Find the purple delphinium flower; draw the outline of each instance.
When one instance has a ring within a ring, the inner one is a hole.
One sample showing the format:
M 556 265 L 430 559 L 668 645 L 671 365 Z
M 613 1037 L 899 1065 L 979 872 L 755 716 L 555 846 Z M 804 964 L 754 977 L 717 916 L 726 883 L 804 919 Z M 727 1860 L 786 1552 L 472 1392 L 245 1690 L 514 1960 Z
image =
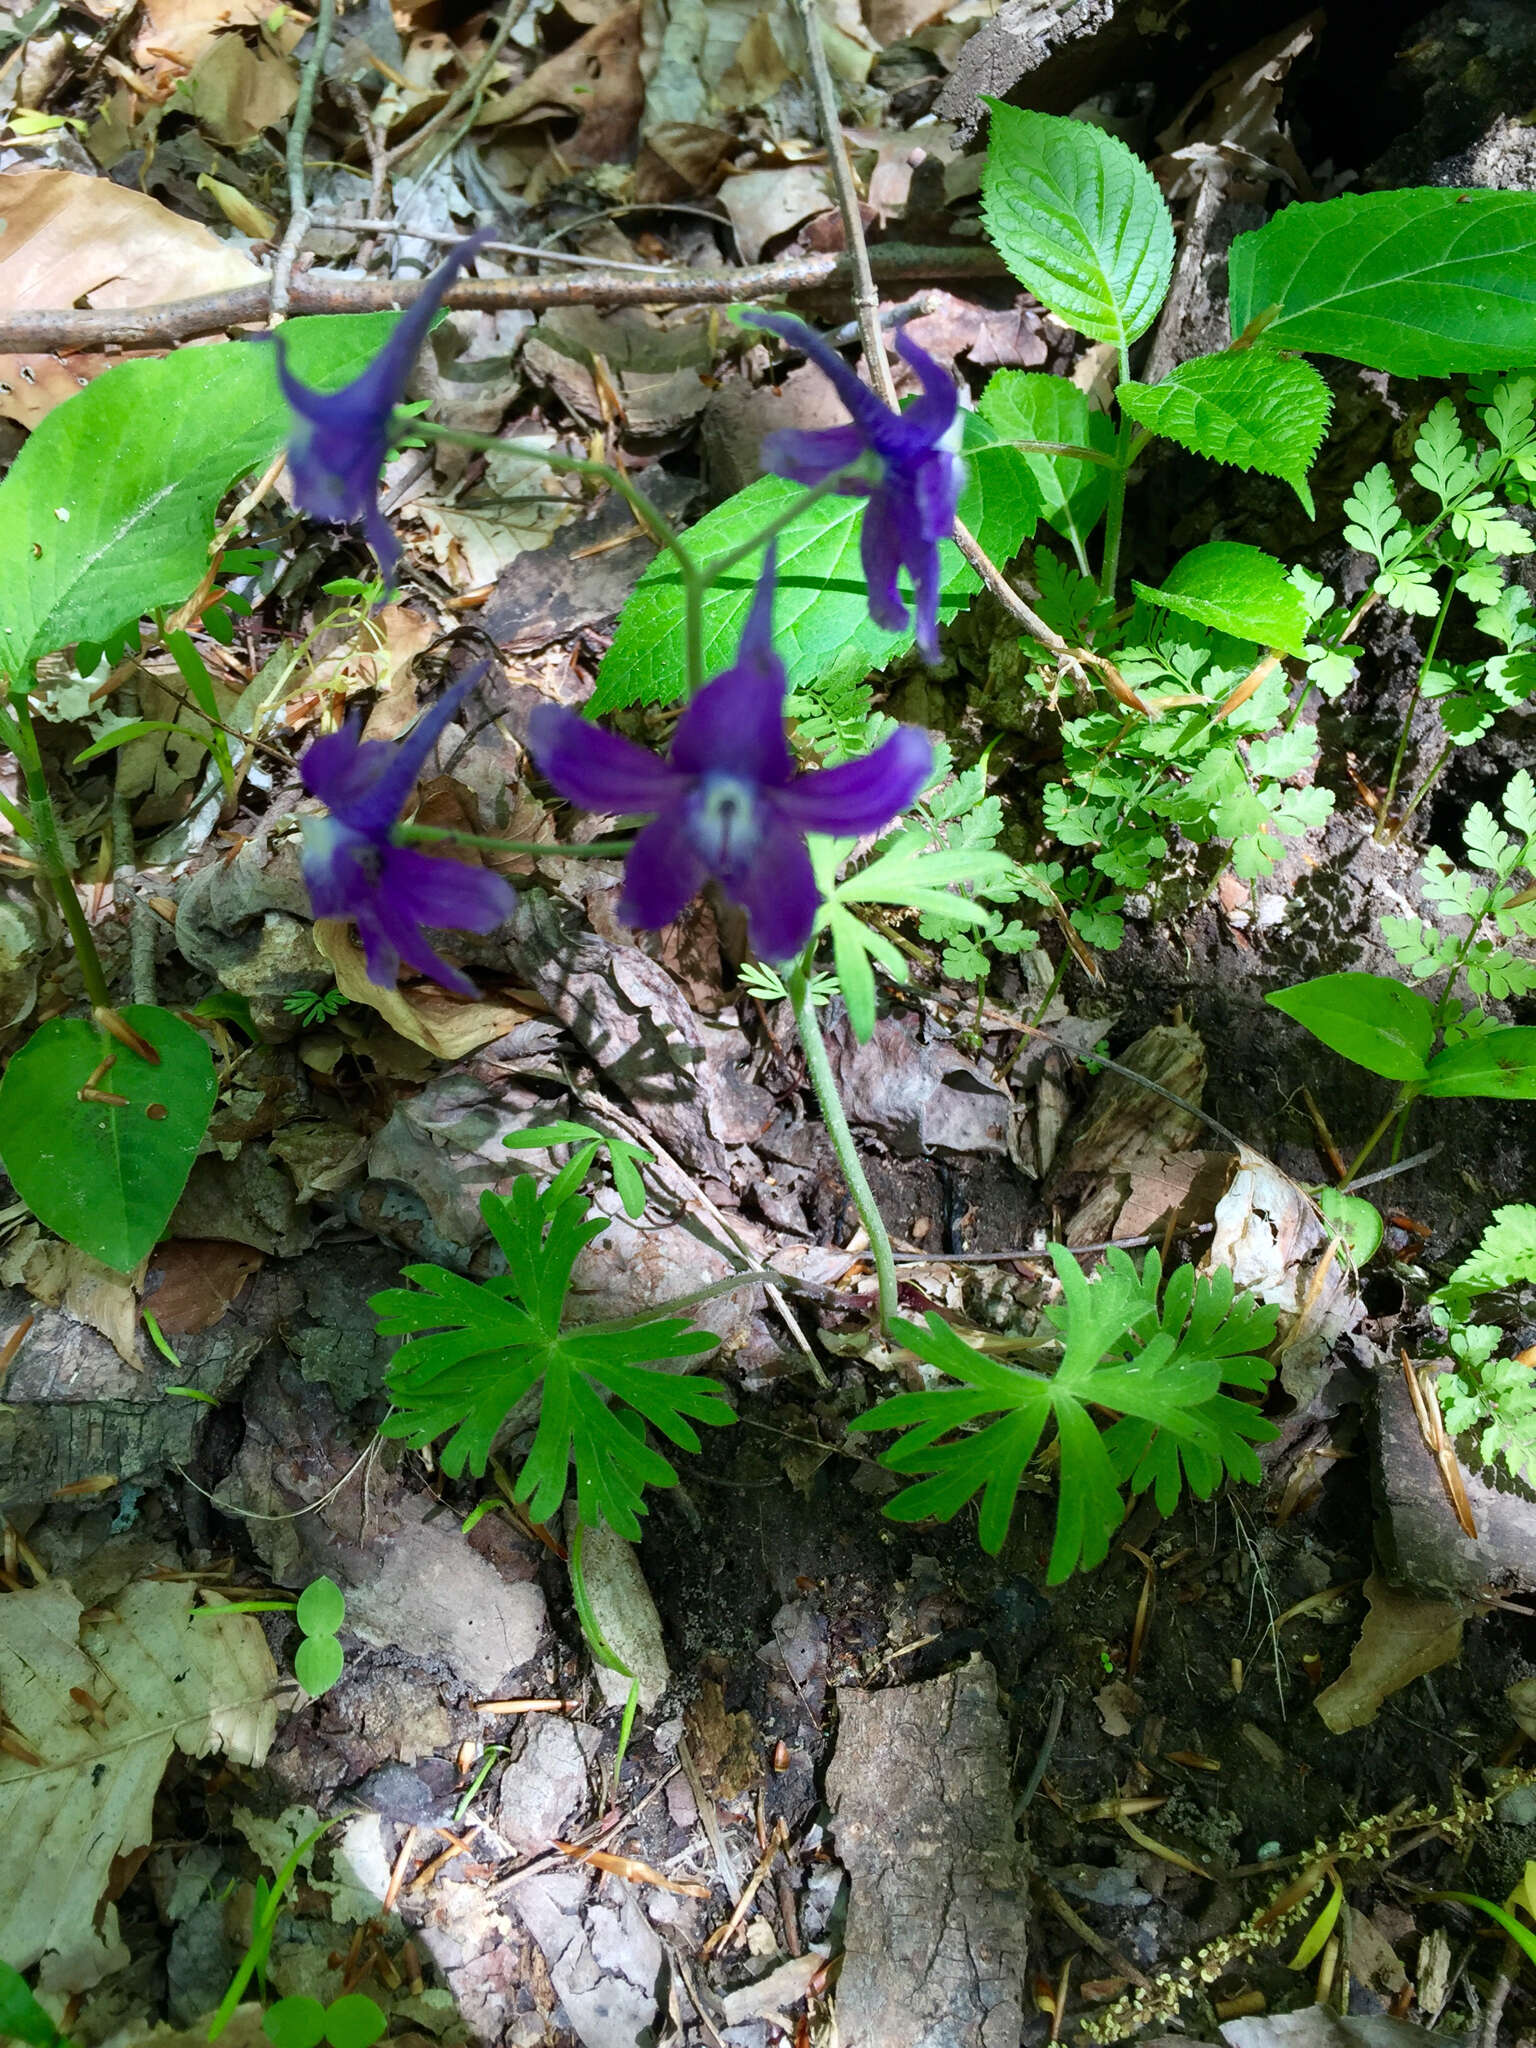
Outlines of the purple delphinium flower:
M 288 449 L 288 466 L 298 507 L 312 518 L 346 524 L 361 523 L 386 579 L 391 576 L 400 556 L 399 546 L 377 503 L 380 477 L 391 446 L 391 417 L 404 398 L 410 373 L 448 287 L 494 231 L 483 228 L 455 247 L 400 317 L 383 348 L 361 374 L 337 392 L 323 393 L 295 379 L 288 366 L 282 331 L 263 337 L 275 347 L 279 384 L 295 418 Z
M 850 837 L 876 830 L 908 807 L 932 772 L 932 745 L 918 728 L 901 727 L 867 757 L 798 775 L 784 728 L 785 669 L 770 642 L 775 562 L 770 548 L 733 665 L 705 685 L 682 713 L 667 760 L 556 705 L 540 704 L 530 721 L 529 750 L 548 780 L 567 799 L 583 808 L 613 814 L 653 814 L 630 850 L 618 915 L 632 925 L 657 928 L 674 920 L 711 874 L 747 913 L 752 944 L 764 960 L 795 959 L 809 941 L 820 901 L 806 844 L 807 832 Z
M 739 316 L 801 350 L 827 374 L 852 417 L 852 425 L 822 430 L 783 429 L 766 437 L 761 454 L 766 470 L 809 486 L 868 455 L 877 474 L 848 477 L 837 486 L 840 493 L 868 495 L 861 536 L 861 554 L 872 619 L 887 631 L 903 630 L 910 616 L 898 588 L 898 570 L 905 566 L 912 580 L 917 648 L 930 663 L 938 658 L 937 615 L 940 581 L 939 543 L 951 535 L 965 471 L 958 452 L 961 423 L 955 385 L 939 364 L 904 333 L 897 334 L 896 349 L 919 376 L 923 394 L 902 412 L 892 412 L 826 341 L 794 316 L 750 310 Z
M 353 920 L 362 939 L 369 981 L 392 988 L 402 961 L 454 992 L 475 997 L 475 984 L 436 953 L 424 936 L 423 926 L 482 932 L 493 930 L 509 914 L 515 899 L 509 883 L 489 870 L 393 843 L 393 833 L 429 755 L 446 724 L 489 667 L 487 663 L 474 670 L 435 704 L 400 742 L 363 741 L 358 720 L 310 745 L 300 763 L 305 788 L 327 806 L 327 816 L 304 818 L 301 869 L 316 918 Z

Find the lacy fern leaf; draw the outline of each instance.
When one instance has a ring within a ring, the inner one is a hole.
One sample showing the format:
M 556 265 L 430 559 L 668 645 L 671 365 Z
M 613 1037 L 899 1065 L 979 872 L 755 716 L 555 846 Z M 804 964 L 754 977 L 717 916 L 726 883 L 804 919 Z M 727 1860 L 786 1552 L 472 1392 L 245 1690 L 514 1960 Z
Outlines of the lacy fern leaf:
M 1051 1246 L 1063 1298 L 1042 1317 L 1062 1352 L 1052 1377 L 1010 1365 L 967 1345 L 941 1317 L 930 1312 L 926 1328 L 898 1320 L 892 1334 L 959 1385 L 897 1395 L 853 1421 L 852 1430 L 903 1430 L 879 1462 L 919 1481 L 885 1508 L 893 1520 L 948 1519 L 979 1495 L 979 1540 L 994 1555 L 1005 1539 L 1023 1475 L 1052 1422 L 1061 1460 L 1056 1529 L 1048 1570 L 1050 1584 L 1102 1562 L 1126 1509 L 1121 1487 L 1152 1488 L 1165 1513 L 1185 1483 L 1207 1496 L 1227 1471 L 1246 1479 L 1258 1476 L 1252 1446 L 1277 1433 L 1254 1409 L 1221 1391 L 1223 1385 L 1262 1390 L 1273 1369 L 1259 1354 L 1274 1338 L 1277 1310 L 1234 1292 L 1229 1272 L 1210 1280 L 1179 1268 L 1161 1296 L 1161 1261 L 1150 1253 L 1139 1273 L 1125 1252 L 1113 1249 L 1092 1281 L 1064 1247 Z M 1102 1434 L 1091 1410 L 1107 1410 L 1124 1419 Z
M 701 1448 L 693 1423 L 720 1426 L 735 1420 L 717 1381 L 649 1369 L 654 1362 L 713 1350 L 718 1340 L 676 1316 L 560 1328 L 573 1268 L 582 1249 L 608 1227 L 606 1218 L 589 1216 L 586 1199 L 554 1184 L 539 1195 L 530 1176 L 521 1176 L 507 1198 L 485 1193 L 480 1209 L 508 1263 L 506 1276 L 481 1283 L 431 1264 L 403 1269 L 413 1287 L 387 1290 L 370 1299 L 383 1334 L 406 1335 L 392 1361 L 386 1384 L 394 1406 L 380 1433 L 422 1447 L 447 1434 L 439 1460 L 449 1475 L 484 1474 L 495 1438 L 516 1403 L 539 1389 L 539 1410 L 533 1439 L 513 1493 L 535 1521 L 548 1521 L 562 1505 L 573 1460 L 580 1517 L 638 1541 L 645 1486 L 676 1484 L 674 1467 L 646 1441 L 646 1424 L 686 1451 Z

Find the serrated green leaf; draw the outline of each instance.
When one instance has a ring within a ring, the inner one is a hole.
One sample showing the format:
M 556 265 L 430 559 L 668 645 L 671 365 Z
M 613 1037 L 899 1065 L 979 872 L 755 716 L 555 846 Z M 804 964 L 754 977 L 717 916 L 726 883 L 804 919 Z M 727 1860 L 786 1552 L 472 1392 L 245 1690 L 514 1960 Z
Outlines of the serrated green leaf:
M 1331 412 L 1332 396 L 1318 371 L 1302 360 L 1268 351 L 1245 350 L 1194 359 L 1178 366 L 1163 383 L 1151 387 L 1132 382 L 1120 384 L 1117 395 L 1122 410 L 1146 428 L 1191 450 L 1244 470 L 1257 470 L 1290 483 L 1310 518 L 1315 510 L 1306 475 L 1317 453 Z
M 1300 656 L 1307 633 L 1306 603 L 1278 560 L 1257 548 L 1237 542 L 1209 542 L 1182 557 L 1159 588 L 1133 583 L 1138 598 L 1233 636 Z
M 1122 141 L 1094 125 L 989 101 L 990 135 L 983 181 L 983 217 L 993 242 L 1015 276 L 1053 312 L 1086 335 L 1124 349 L 1149 327 L 1168 290 L 1175 244 L 1170 213 L 1151 174 Z
M 1435 1007 L 1423 996 L 1385 977 L 1355 971 L 1324 976 L 1266 996 L 1266 1002 L 1301 1024 L 1324 1044 L 1373 1073 L 1398 1081 L 1422 1081 L 1428 1072 L 1435 1030 Z
M 1261 313 L 1280 309 L 1260 337 L 1259 346 L 1326 353 L 1403 377 L 1444 376 L 1536 362 L 1536 193 L 1412 188 L 1287 206 L 1263 228 L 1235 239 L 1229 255 L 1230 318 L 1235 338 Z
M 219 500 L 241 477 L 265 467 L 285 442 L 291 417 L 277 382 L 272 351 L 249 342 L 226 342 L 118 365 L 47 415 L 29 437 L 0 486 L 0 665 L 16 678 L 45 654 L 85 638 L 99 641 L 154 607 L 177 605 L 191 593 L 208 566 L 208 545 Z M 384 344 L 398 314 L 297 318 L 284 328 L 294 373 L 307 382 L 335 388 L 357 374 Z
M 1008 441 L 1035 441 L 1090 447 L 1106 453 L 1113 451 L 1116 435 L 1107 415 L 1090 407 L 1087 396 L 1068 378 L 1047 373 L 1007 369 L 996 371 L 983 392 L 977 409 L 999 436 Z M 1109 494 L 1111 473 L 1106 466 L 1076 458 L 1024 453 L 1039 494 L 1042 517 L 1080 552 L 1103 514 Z
M 913 645 L 913 630 L 889 633 L 871 621 L 859 545 L 866 500 L 832 495 L 813 502 L 778 534 L 774 645 L 786 667 L 790 690 L 844 686 L 883 666 Z M 631 705 L 671 702 L 684 692 L 686 673 L 682 582 L 675 561 L 663 550 L 642 575 L 623 612 L 586 711 L 594 718 Z M 1039 513 L 1038 496 L 1027 461 L 975 413 L 962 414 L 968 474 L 957 512 L 992 560 L 1010 561 L 1033 532 Z M 688 545 L 703 568 L 742 545 L 803 492 L 800 485 L 765 476 L 704 516 L 688 532 Z M 707 593 L 704 604 L 705 672 L 716 675 L 733 663 L 761 567 L 761 552 L 748 556 Z M 951 542 L 941 544 L 940 620 L 952 619 L 981 585 Z

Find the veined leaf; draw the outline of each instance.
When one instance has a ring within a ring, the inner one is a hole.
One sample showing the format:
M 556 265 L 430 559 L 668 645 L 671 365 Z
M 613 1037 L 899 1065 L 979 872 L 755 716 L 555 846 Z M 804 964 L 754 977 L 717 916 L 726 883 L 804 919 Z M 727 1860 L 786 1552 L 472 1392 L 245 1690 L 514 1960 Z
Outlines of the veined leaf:
M 1295 357 L 1250 349 L 1192 359 L 1178 366 L 1162 384 L 1121 383 L 1116 394 L 1122 410 L 1144 427 L 1197 453 L 1245 470 L 1257 470 L 1291 483 L 1310 518 L 1315 510 L 1306 476 L 1326 428 L 1333 400 L 1326 384 L 1313 366 Z
M 1412 188 L 1287 206 L 1261 229 L 1235 239 L 1229 257 L 1230 319 L 1235 338 L 1260 314 L 1279 309 L 1258 339 L 1261 347 L 1323 352 L 1403 377 L 1443 376 L 1536 363 L 1536 193 Z
M 1438 1098 L 1483 1097 L 1510 1100 L 1536 1100 L 1536 1026 L 1492 1030 L 1443 1050 L 1430 1061 L 1422 1093 Z
M 882 667 L 912 645 L 913 631 L 890 633 L 872 623 L 860 553 L 864 498 L 830 495 L 811 504 L 778 534 L 774 639 L 792 690 L 844 685 Z M 625 607 L 586 711 L 593 717 L 635 704 L 666 703 L 683 694 L 686 674 L 683 591 L 677 564 L 665 551 L 645 570 Z M 958 513 L 993 561 L 1008 562 L 1033 532 L 1040 506 L 1027 461 L 975 413 L 963 414 L 968 474 Z M 688 545 L 703 568 L 752 538 L 783 508 L 804 493 L 800 485 L 764 476 L 704 516 L 689 530 Z M 760 550 L 744 559 L 709 590 L 704 601 L 704 655 L 707 674 L 717 675 L 733 663 L 763 560 Z M 952 543 L 941 544 L 940 620 L 952 619 L 981 585 Z
M 1167 293 L 1175 244 L 1170 213 L 1152 176 L 1122 141 L 1094 125 L 989 101 L 991 127 L 983 181 L 983 214 L 990 237 L 1016 277 L 1057 315 L 1088 336 L 1125 348 L 1149 327 Z
M 1397 1081 L 1422 1081 L 1427 1074 L 1435 1030 L 1435 1007 L 1422 995 L 1386 977 L 1357 972 L 1328 975 L 1268 995 L 1264 1000 L 1299 1023 L 1327 1046 L 1371 1072 Z
M 242 341 L 180 350 L 158 360 L 121 363 L 49 413 L 29 437 L 0 486 L 0 663 L 14 679 L 44 655 L 83 639 L 100 641 L 143 613 L 187 598 L 208 566 L 208 544 L 219 499 L 242 477 L 265 466 L 282 446 L 290 423 L 270 349 Z M 295 375 L 318 386 L 337 387 L 362 370 L 386 340 L 397 314 L 297 318 L 284 328 Z
M 978 404 L 981 415 L 1003 440 L 1051 442 L 1112 452 L 1116 436 L 1109 416 L 1090 407 L 1087 397 L 1069 378 L 1036 371 L 1000 370 L 991 377 Z M 1111 472 L 1105 465 L 1072 457 L 1043 455 L 1022 451 L 1040 496 L 1042 518 L 1071 543 L 1081 560 L 1084 544 L 1102 516 L 1108 498 Z
M 1247 544 L 1220 541 L 1203 544 L 1182 557 L 1159 588 L 1133 583 L 1136 594 L 1148 602 L 1230 635 L 1300 656 L 1309 629 L 1304 599 L 1275 557 Z

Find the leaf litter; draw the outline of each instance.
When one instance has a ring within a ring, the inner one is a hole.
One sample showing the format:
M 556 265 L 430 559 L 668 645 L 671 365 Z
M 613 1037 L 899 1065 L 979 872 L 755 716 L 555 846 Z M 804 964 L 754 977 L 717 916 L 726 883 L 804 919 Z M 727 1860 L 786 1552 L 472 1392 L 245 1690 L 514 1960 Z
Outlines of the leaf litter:
M 474 2030 L 509 2040 L 568 2021 L 582 2040 L 651 2023 L 651 1987 L 672 1957 L 694 2007 L 714 1989 L 686 1961 L 738 1903 L 743 1875 L 765 1857 L 768 1874 L 751 1922 L 742 1923 L 763 1975 L 725 1990 L 716 2018 L 729 2027 L 763 2014 L 786 2024 L 838 1940 L 824 1881 L 838 1845 L 817 1816 L 807 1759 L 825 1757 L 828 1675 L 844 1688 L 848 1727 L 872 1699 L 917 1716 L 925 1685 L 943 1690 L 980 1637 L 1026 1730 L 1048 1680 L 1064 1674 L 1075 1690 L 1072 1721 L 1056 1764 L 1039 1842 L 1060 1874 L 1093 1854 L 1091 1890 L 1112 1895 L 1120 1880 L 1164 1902 L 1160 1939 L 1178 1947 L 1199 1903 L 1193 1872 L 1231 1844 L 1241 1813 L 1254 1860 L 1263 1861 L 1264 1790 L 1241 1779 L 1263 1733 L 1308 1821 L 1323 1826 L 1342 1764 L 1304 1731 L 1315 1663 L 1341 1660 L 1310 1597 L 1367 1562 L 1359 1526 L 1327 1501 L 1321 1514 L 1219 1541 L 1188 1518 L 1144 1529 L 1133 1522 L 1125 1543 L 1150 1544 L 1144 1571 L 1116 1555 L 1062 1619 L 1041 1612 L 1040 1502 L 1025 1496 L 1025 1530 L 1011 1562 L 1020 1569 L 983 1580 L 944 1536 L 897 1552 L 856 1529 L 839 1530 L 822 1473 L 848 1474 L 879 1499 L 883 1474 L 848 1454 L 847 1407 L 814 1396 L 778 1416 L 798 1443 L 732 1447 L 702 1467 L 602 1629 L 626 1661 L 648 1659 L 645 1694 L 666 1712 L 667 1650 L 684 1683 L 718 1693 L 719 1720 L 757 1767 L 731 1794 L 693 1752 L 702 1724 L 663 1719 L 620 1788 L 610 1775 L 614 1720 L 628 1687 L 586 1669 L 569 1628 L 520 1630 L 486 1645 L 475 1591 L 533 1591 L 552 1538 L 524 1529 L 499 1496 L 483 1521 L 482 1564 L 455 1586 L 452 1524 L 443 1526 L 428 1493 L 379 1491 L 378 1474 L 347 1476 L 364 1435 L 345 1419 L 383 1381 L 371 1333 L 347 1298 L 347 1264 L 463 1250 L 472 1261 L 486 1249 L 474 1230 L 474 1192 L 506 1181 L 497 1123 L 583 1108 L 601 1090 L 663 1152 L 677 1219 L 663 1231 L 625 1235 L 616 1204 L 586 1276 L 606 1313 L 636 1312 L 750 1249 L 820 1288 L 832 1355 L 858 1285 L 828 1164 L 795 1117 L 781 1120 L 783 1065 L 747 1040 L 745 1004 L 708 1018 L 682 983 L 625 942 L 606 902 L 612 879 L 597 864 L 500 954 L 476 960 L 488 993 L 461 1005 L 408 986 L 392 1009 L 365 985 L 341 937 L 303 932 L 281 841 L 209 821 L 207 851 L 235 877 L 210 929 L 226 994 L 256 1005 L 265 1027 L 307 983 L 333 981 L 351 1005 L 321 1026 L 259 1049 L 232 1032 L 229 1055 L 246 1082 L 247 1134 L 225 1144 L 267 1147 L 327 1226 L 354 1233 L 339 1259 L 306 1252 L 258 1275 L 245 1291 L 216 1288 L 173 1332 L 186 1374 L 232 1390 L 246 1363 L 220 1380 L 217 1347 L 277 1332 L 300 1362 L 287 1380 L 265 1368 L 247 1418 L 264 1417 L 225 1497 L 232 1519 L 265 1513 L 281 1519 L 243 1523 L 278 1584 L 294 1588 L 323 1565 L 345 1584 L 360 1638 L 329 1723 L 314 1710 L 284 1724 L 279 1783 L 324 1801 L 336 1790 L 404 1769 L 426 1803 L 419 1811 L 463 1827 L 453 1813 L 485 1735 L 516 1742 L 516 1717 L 475 1721 L 465 1701 L 516 1676 L 553 1702 L 584 1694 L 576 1752 L 593 1775 L 573 1786 L 575 1834 L 622 1815 L 624 1848 L 588 1846 L 601 1886 L 579 1868 L 529 1873 L 498 1839 L 489 1801 L 469 1805 L 469 1843 L 425 1889 L 470 1961 L 444 1964 Z M 1226 1266 L 1282 1311 L 1282 1376 L 1296 1410 L 1286 1440 L 1359 1472 L 1361 1445 L 1330 1367 L 1367 1318 L 1358 1280 L 1288 1175 L 1257 1155 L 1206 1143 L 1190 1114 L 1104 1079 L 1091 1101 L 1073 1097 L 1060 1068 L 1011 1084 L 1003 1025 L 966 1033 L 962 1005 L 940 997 L 886 1027 L 858 1112 L 916 1256 L 911 1307 L 1024 1326 L 1049 1300 L 1045 1214 L 1071 1214 L 1070 1242 L 1095 1243 L 1120 1233 L 1199 1242 L 1208 1229 L 1211 1270 Z M 452 234 L 483 196 L 486 167 L 535 223 L 531 235 L 620 260 L 685 266 L 809 248 L 834 219 L 787 9 L 566 5 L 563 49 L 547 49 L 531 10 L 503 50 L 458 138 L 401 207 L 412 226 Z M 261 275 L 261 243 L 286 202 L 262 135 L 277 133 L 296 89 L 299 23 L 179 3 L 141 16 L 88 143 L 106 166 L 118 147 L 154 148 L 163 200 L 86 173 L 78 160 L 5 175 L 67 181 L 71 199 L 55 274 L 71 288 L 27 286 L 12 303 L 145 304 Z M 341 695 L 383 689 L 380 734 L 434 684 L 448 635 L 474 619 L 473 599 L 503 590 L 535 551 L 554 554 L 586 508 L 527 479 L 512 484 L 546 503 L 506 505 L 507 479 L 418 458 L 401 501 L 415 563 L 427 579 L 385 625 L 386 648 L 369 652 L 350 627 L 330 669 L 312 664 L 275 711 L 285 738 L 343 710 Z M 636 455 L 665 457 L 690 447 L 718 351 L 695 315 L 667 323 L 651 315 L 545 313 L 480 395 L 498 418 L 531 406 L 554 446 L 599 432 Z M 942 132 L 925 135 L 922 164 L 900 122 L 886 123 L 874 78 L 901 44 L 918 77 L 940 85 L 990 29 L 991 4 L 824 9 L 830 55 L 848 90 L 870 94 L 852 134 L 872 205 L 889 229 L 937 174 L 957 193 L 953 149 Z M 1277 88 L 1300 48 L 1300 35 L 1209 83 L 1210 124 L 1195 111 L 1162 139 L 1180 177 L 1194 177 L 1214 156 L 1232 176 L 1268 166 L 1287 141 Z M 373 126 L 391 148 L 420 130 L 472 75 L 484 38 L 432 25 L 359 60 Z M 1461 1627 L 1371 1578 L 1366 1632 L 1341 1681 L 1366 1728 Z M 326 1877 L 332 1906 L 400 1909 L 410 1881 L 442 1847 L 412 1835 L 397 1780 Z M 1010 291 L 986 306 L 945 294 L 913 323 L 951 359 L 1036 365 L 1055 347 L 1048 322 Z M 177 1369 L 133 1340 L 131 1288 L 89 1308 L 78 1277 L 36 1269 L 17 1241 L 7 1279 L 57 1318 L 56 1304 L 117 1344 L 119 1370 L 129 1357 L 160 1400 Z M 345 1972 L 331 1971 L 317 1943 L 280 1943 L 273 1984 L 285 1993 L 333 1991 L 366 1959 L 376 1988 L 399 1977 L 408 2022 L 411 1993 L 403 1944 L 417 1922 L 391 1910 L 380 1938 L 352 1934 Z M 166 821 L 147 807 L 151 794 L 174 812 L 197 776 L 167 751 L 84 789 L 77 824 L 87 831 L 92 806 L 131 805 L 139 842 Z M 533 694 L 557 694 L 587 681 L 621 592 L 513 688 L 504 716 L 515 733 Z M 1134 1784 L 1152 1764 L 1168 1811 L 1139 1838 L 1067 1823 L 1112 1778 Z M 781 1390 L 798 1356 L 782 1325 L 754 1305 L 727 1322 L 745 1386 Z M 1150 1067 L 1198 1110 L 1212 1069 L 1229 1088 L 1241 1063 L 1180 1021 L 1173 1063 Z M 80 229 L 97 212 L 145 239 L 147 270 L 87 278 Z M 77 388 L 105 359 L 39 357 L 10 415 L 22 426 Z M 992 1725 L 976 1767 L 989 1777 L 954 1821 L 927 1822 L 949 1848 L 952 1831 L 1007 1803 L 1006 1761 Z M 1083 1719 L 1145 1637 L 1130 1616 L 1150 1583 L 1150 1662 L 1107 1727 Z M 121 911 L 147 886 L 173 906 L 201 856 L 201 842 L 158 865 L 136 886 L 124 861 Z M 88 1432 L 122 1401 L 126 1378 L 57 1377 Z M 632 145 L 638 190 L 655 206 L 703 204 L 713 223 L 646 214 L 642 223 L 619 209 L 618 159 Z M 808 1474 L 802 1519 L 768 1532 L 758 1511 L 792 1458 Z M 782 1594 L 806 1608 L 810 1657 L 755 1617 Z M 864 1794 L 875 1857 L 891 1855 L 885 1754 Z M 489 1987 L 474 1965 L 493 1941 L 513 1948 L 522 1993 Z M 85 1953 L 95 1969 L 110 1950 L 112 1906 L 86 1947 L 59 1950 L 59 1982 Z M 95 1650 L 108 1623 L 71 1638 L 62 1620 L 58 1655 L 96 1655 L 91 1681 L 116 1668 Z M 362 168 L 343 99 L 322 94 L 321 119 Z M 1295 1618 L 1255 1637 L 1231 1588 Z M 375 238 L 374 258 L 407 274 L 423 243 Z M 852 1941 L 846 1967 L 879 1975 L 891 1944 Z M 573 979 L 557 967 L 577 915 L 592 919 Z M 7 1594 L 12 1604 L 72 1598 L 57 1578 Z M 135 1469 L 151 1492 L 167 1473 L 168 1440 Z M 248 1279 L 249 1247 L 221 1238 L 231 1281 Z M 675 1917 L 638 1903 L 638 1890 L 659 1874 Z M 227 1617 L 250 1656 L 265 1640 L 253 1616 Z M 170 926 L 154 933 L 160 973 L 179 974 Z M 971 1268 L 942 1262 L 966 1249 L 1017 1250 Z M 791 1838 L 768 1858 L 777 1786 Z M 1027 1157 L 1041 1176 L 1026 1201 L 1008 1177 Z M 1290 1716 L 1277 1718 L 1259 1705 L 1260 1686 L 1280 1688 Z M 158 1640 L 127 1594 L 117 1622 Z M 255 788 L 281 787 L 282 763 L 263 756 Z M 83 1743 L 95 1716 L 73 1701 L 70 1739 Z M 181 1733 L 146 1735 L 142 1752 L 162 1759 Z M 308 630 L 313 601 L 289 601 L 291 631 Z M 0 1704 L 26 1744 L 10 1686 L 0 1679 Z M 1197 1662 L 1194 1690 L 1175 1681 L 1180 1652 Z M 361 212 L 356 182 L 339 181 L 344 215 Z M 988 1838 L 960 1875 L 1007 1851 Z M 594 1678 L 610 1698 L 608 1719 L 583 1687 Z M 665 1047 L 683 1043 L 685 1068 L 666 1071 Z M 246 1196 L 248 1235 L 271 1230 Z M 752 1512 L 722 1512 L 721 1483 Z M 96 1898 L 76 1912 L 72 1938 L 90 1923 Z M 345 256 L 369 238 L 334 231 Z M 224 2038 L 253 2033 L 247 2007 Z M 62 1471 L 88 1483 L 75 1449 Z M 263 745 L 274 728 L 259 720 L 248 736 Z

